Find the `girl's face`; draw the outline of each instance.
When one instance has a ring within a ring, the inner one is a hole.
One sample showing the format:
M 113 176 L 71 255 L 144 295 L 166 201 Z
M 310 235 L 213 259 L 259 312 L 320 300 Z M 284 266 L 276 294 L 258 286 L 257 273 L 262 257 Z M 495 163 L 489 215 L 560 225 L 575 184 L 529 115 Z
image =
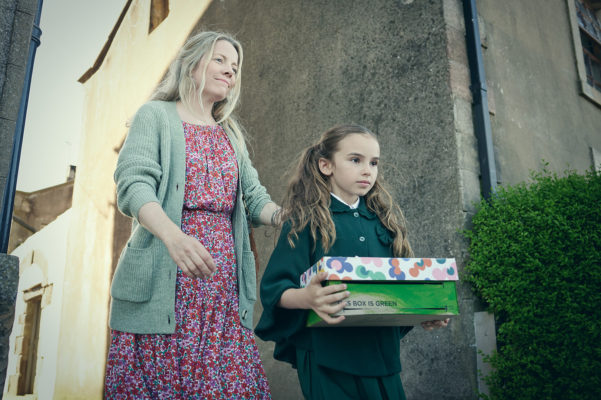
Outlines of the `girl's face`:
M 194 70 L 192 75 L 197 85 L 200 85 L 204 69 L 206 64 L 205 82 L 202 94 L 203 99 L 213 103 L 224 100 L 227 95 L 236 82 L 236 76 L 238 68 L 238 54 L 235 48 L 229 41 L 224 40 L 220 40 L 215 43 L 213 54 L 210 58 L 206 53 L 202 58 Z
M 322 157 L 319 161 L 320 172 L 329 177 L 330 188 L 331 192 L 342 199 L 348 204 L 352 204 L 356 202 L 359 196 L 364 196 L 369 192 L 375 183 L 378 173 L 378 165 L 380 154 L 379 142 L 371 135 L 360 133 L 348 135 L 338 143 L 338 148 L 334 153 L 330 161 Z

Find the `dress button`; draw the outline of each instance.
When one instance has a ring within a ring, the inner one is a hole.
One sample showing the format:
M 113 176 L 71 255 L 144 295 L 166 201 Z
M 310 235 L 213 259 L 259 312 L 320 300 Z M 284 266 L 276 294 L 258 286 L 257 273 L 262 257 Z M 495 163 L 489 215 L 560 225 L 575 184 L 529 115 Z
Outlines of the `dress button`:
M 354 217 L 359 217 L 359 213 L 358 212 L 354 212 L 353 216 L 354 214 Z
M 360 238 L 359 236 L 359 241 L 364 242 L 365 241 L 365 237 L 361 236 Z
M 245 319 L 247 315 L 248 310 L 243 310 L 242 314 L 242 318 Z
M 176 184 L 176 191 L 179 190 L 179 184 Z

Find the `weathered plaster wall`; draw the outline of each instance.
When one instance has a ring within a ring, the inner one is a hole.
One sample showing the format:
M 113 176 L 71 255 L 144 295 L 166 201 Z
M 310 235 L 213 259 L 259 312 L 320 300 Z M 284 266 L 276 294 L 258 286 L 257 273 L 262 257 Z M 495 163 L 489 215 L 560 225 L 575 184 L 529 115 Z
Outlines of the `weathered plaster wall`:
M 199 23 L 199 28 L 222 29 L 235 32 L 245 47 L 244 78 L 241 117 L 252 138 L 255 164 L 262 180 L 276 200 L 280 200 L 287 180 L 283 175 L 301 149 L 317 138 L 322 131 L 337 123 L 354 122 L 366 125 L 380 135 L 384 174 L 407 216 L 412 245 L 418 256 L 454 256 L 462 260 L 464 245 L 456 231 L 463 225 L 462 194 L 459 189 L 457 144 L 447 51 L 447 33 L 442 1 L 314 1 L 310 2 L 261 0 L 250 3 L 242 1 L 214 1 Z M 461 318 L 454 321 L 449 329 L 428 334 L 418 327 L 402 341 L 403 379 L 409 399 L 439 398 L 464 399 L 474 397 L 476 377 L 471 294 L 462 286 Z M 275 399 L 291 399 L 300 398 L 295 372 L 285 364 L 273 361 L 271 344 L 259 343 Z M 263 267 L 273 246 L 273 230 L 259 230 Z M 463 15 L 455 8 L 456 17 Z
M 581 95 L 567 4 L 566 0 L 539 0 L 524 2 L 503 2 L 491 0 L 477 0 L 485 47 L 483 53 L 491 102 L 491 125 L 501 183 L 513 184 L 528 179 L 530 170 L 541 170 L 543 160 L 548 162 L 550 171 L 561 172 L 568 167 L 583 171 L 593 166 L 589 147 L 601 148 L 601 107 Z

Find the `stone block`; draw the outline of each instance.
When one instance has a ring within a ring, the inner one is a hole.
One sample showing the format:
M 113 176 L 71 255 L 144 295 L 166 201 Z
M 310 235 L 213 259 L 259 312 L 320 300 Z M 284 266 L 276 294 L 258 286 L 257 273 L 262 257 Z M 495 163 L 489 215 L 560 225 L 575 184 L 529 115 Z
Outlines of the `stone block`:
M 457 162 L 459 168 L 471 171 L 477 174 L 480 169 L 478 157 L 477 140 L 474 135 L 464 134 L 460 132 L 457 132 L 457 144 L 458 158 Z
M 14 136 L 14 132 L 16 125 L 16 121 L 0 118 L 0 159 L 9 159 L 11 156 Z M 5 174 L 4 170 L 0 169 L 1 173 Z
M 453 110 L 455 131 L 459 134 L 464 135 L 474 136 L 472 104 L 465 99 L 461 97 L 455 97 L 453 104 Z
M 18 0 L 16 8 L 19 11 L 35 16 L 36 13 L 38 8 L 39 0 Z
M 0 306 L 0 336 L 7 333 L 7 328 L 10 330 L 12 326 L 14 320 L 14 316 L 15 306 L 10 304 L 4 304 Z
M 451 27 L 447 27 L 447 55 L 449 59 L 457 62 L 464 65 L 468 65 L 468 61 L 466 44 L 465 39 L 465 32 L 459 30 Z
M 488 48 L 488 38 L 486 26 L 486 23 L 483 18 L 479 15 L 478 16 L 478 25 L 481 44 L 481 45 L 484 49 Z
M 487 85 L 487 96 L 489 113 L 492 115 L 496 115 L 496 106 L 495 95 L 496 91 L 493 85 L 490 84 L 490 81 Z
M 18 114 L 21 98 L 25 75 L 25 69 L 22 67 L 9 64 L 7 70 L 6 79 L 2 93 L 0 93 L 0 118 L 16 121 Z
M 472 94 L 470 88 L 471 80 L 468 66 L 467 65 L 453 60 L 449 60 L 450 87 L 451 87 L 452 94 L 464 99 L 471 103 L 472 99 Z
M 0 254 L 0 304 L 7 304 L 12 305 L 15 301 L 17 293 L 19 273 L 19 257 L 4 254 Z
M 24 336 L 17 336 L 19 337 L 15 337 L 14 346 L 14 353 L 16 354 L 20 354 L 23 352 L 23 348 Z
M 601 151 L 593 147 L 590 147 L 590 151 L 593 169 L 598 172 L 601 172 Z
M 13 136 L 16 122 L 7 120 L 0 118 L 0 182 L 2 190 L 4 190 L 6 180 L 9 175 L 9 169 L 11 160 L 13 143 Z
M 481 192 L 479 174 L 471 170 L 461 169 L 460 167 L 459 172 L 459 184 L 462 197 L 462 203 L 463 211 L 470 213 L 475 213 L 475 204 L 481 200 Z
M 448 26 L 452 27 L 461 31 L 465 31 L 465 23 L 463 15 L 462 2 L 461 0 L 443 0 L 443 12 L 445 21 Z
M 453 331 L 457 334 L 465 335 L 464 342 L 465 346 L 473 347 L 475 343 L 475 335 L 473 327 L 473 316 L 475 305 L 473 290 L 470 284 L 462 282 L 458 287 L 458 294 L 461 298 L 459 301 L 460 311 L 462 316 L 461 321 L 462 326 Z M 475 353 L 470 356 L 475 364 Z
M 7 12 L 14 13 L 17 7 L 18 1 L 20 0 L 0 0 L 0 8 L 3 12 Z
M 476 312 L 474 315 L 474 322 L 477 356 L 477 368 L 479 372 L 478 377 L 478 388 L 480 392 L 489 395 L 489 391 L 484 378 L 492 372 L 492 367 L 490 364 L 483 361 L 483 355 L 490 355 L 497 349 L 496 342 L 495 325 L 494 314 L 486 312 Z
M 17 293 L 19 272 L 19 261 L 18 257 L 0 253 L 0 347 L 0 393 L 2 393 L 6 374 L 7 364 L 9 349 L 9 340 L 13 325 L 15 306 L 15 302 Z
M 6 81 L 6 76 L 7 64 L 5 63 L 0 63 L 0 95 L 3 91 L 4 85 Z M 0 45 L 1 47 L 1 43 Z
M 0 64 L 6 64 L 8 61 L 8 55 L 10 48 L 10 44 L 12 33 L 14 18 L 14 10 L 11 10 L 6 7 L 0 7 Z
M 41 305 L 42 308 L 46 307 L 51 304 L 52 300 L 53 286 L 53 284 L 48 284 L 50 285 L 45 286 L 43 292 L 42 298 Z
M 6 185 L 7 178 L 5 173 L 3 172 L 1 173 L 0 174 L 0 187 L 4 188 Z M 0 202 L 1 204 L 1 200 Z
M 29 49 L 31 38 L 34 16 L 23 12 L 16 11 L 15 16 L 8 60 L 9 63 L 18 66 L 24 67 L 27 65 Z
M 10 153 L 7 153 L 10 155 L 7 157 L 2 157 L 0 160 L 0 171 L 2 171 L 2 174 L 0 174 L 6 181 L 9 175 L 9 171 L 11 159 Z M 5 185 L 1 186 L 4 190 L 5 186 Z

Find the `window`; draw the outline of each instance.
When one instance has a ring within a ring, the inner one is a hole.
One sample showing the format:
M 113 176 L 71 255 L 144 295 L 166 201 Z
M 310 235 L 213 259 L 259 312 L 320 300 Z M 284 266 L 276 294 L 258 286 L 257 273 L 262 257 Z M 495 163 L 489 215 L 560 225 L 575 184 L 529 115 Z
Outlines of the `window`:
M 581 36 L 587 81 L 588 84 L 601 92 L 601 45 L 581 30 Z
M 576 2 L 579 27 L 583 52 L 587 81 L 588 84 L 601 92 L 601 19 L 595 14 L 591 4 L 587 4 L 582 0 Z M 601 4 L 598 6 L 601 8 Z
M 577 64 L 578 73 L 580 80 L 582 94 L 601 106 L 601 0 L 567 0 L 572 28 L 572 33 Z
M 149 34 L 168 16 L 169 12 L 169 0 L 151 0 L 150 13 L 149 30 Z

